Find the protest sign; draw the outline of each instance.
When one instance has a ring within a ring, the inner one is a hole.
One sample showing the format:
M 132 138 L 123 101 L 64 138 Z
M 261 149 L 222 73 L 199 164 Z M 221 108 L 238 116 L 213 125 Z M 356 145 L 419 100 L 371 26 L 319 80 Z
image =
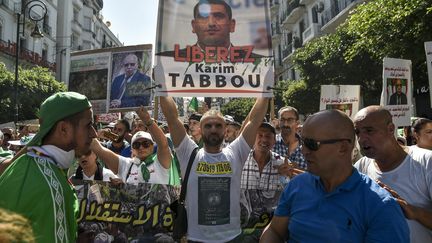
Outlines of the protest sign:
M 159 5 L 156 54 L 155 61 L 155 80 L 160 87 L 156 89 L 158 96 L 185 96 L 262 97 L 271 97 L 274 77 L 271 43 L 269 6 L 266 1 L 256 1 L 245 3 L 236 3 L 232 1 L 219 1 L 219 3 L 208 3 L 204 1 L 195 1 L 191 0 L 177 1 L 160 0 Z
M 394 124 L 398 126 L 410 126 L 410 119 L 412 115 L 412 89 L 411 76 L 412 78 L 411 69 L 411 61 L 409 60 L 389 58 L 383 58 L 383 87 L 380 105 L 385 106 L 389 110 L 392 115 Z
M 181 187 L 177 186 L 142 183 L 138 185 L 126 184 L 118 186 L 113 186 L 106 182 L 72 180 L 78 195 L 79 202 L 78 231 L 78 239 L 92 241 L 104 239 L 112 239 L 132 241 L 154 242 L 165 239 L 171 239 L 173 222 L 173 213 L 169 205 L 179 197 Z M 282 191 L 268 190 L 241 190 L 241 218 L 243 239 L 257 240 L 265 227 L 270 221 Z
M 348 115 L 348 116 L 353 117 L 357 113 L 359 109 L 360 91 L 360 85 L 321 85 L 320 111 L 321 110 L 337 109 L 342 111 Z
M 107 82 L 110 69 L 110 62 L 111 54 L 107 52 L 79 55 L 71 55 L 71 64 L 68 90 L 77 92 L 87 96 L 91 103 L 95 114 L 107 113 L 106 105 L 107 95 Z

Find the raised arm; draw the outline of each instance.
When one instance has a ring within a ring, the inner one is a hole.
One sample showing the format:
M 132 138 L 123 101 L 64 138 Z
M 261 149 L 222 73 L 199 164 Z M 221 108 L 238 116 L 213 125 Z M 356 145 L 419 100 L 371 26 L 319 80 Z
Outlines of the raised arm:
M 178 147 L 184 138 L 187 134 L 182 122 L 179 120 L 177 108 L 174 101 L 171 97 L 162 97 L 161 95 L 160 99 L 160 103 L 162 111 L 167 121 L 174 147 Z
M 157 148 L 157 154 L 158 160 L 163 167 L 167 169 L 170 169 L 172 157 L 169 148 L 167 139 L 164 134 L 163 132 L 151 118 L 150 114 L 148 113 L 147 109 L 141 106 L 136 112 L 140 118 L 148 128 L 148 132 L 150 133 L 152 137 L 155 141 L 158 147 Z
M 119 155 L 115 153 L 101 145 L 99 141 L 95 138 L 92 142 L 90 147 L 93 152 L 99 157 L 112 172 L 117 175 L 118 174 L 119 162 Z
M 265 115 L 267 111 L 269 98 L 258 98 L 248 116 L 250 121 L 246 123 L 243 130 L 241 134 L 246 141 L 249 145 L 252 148 L 254 144 L 256 135 L 256 132 L 263 121 Z

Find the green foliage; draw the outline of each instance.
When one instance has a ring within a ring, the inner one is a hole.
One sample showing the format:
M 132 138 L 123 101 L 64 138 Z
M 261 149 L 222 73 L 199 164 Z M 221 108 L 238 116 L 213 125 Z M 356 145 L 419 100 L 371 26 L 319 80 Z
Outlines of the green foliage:
M 290 79 L 288 87 L 283 94 L 285 104 L 287 104 L 300 110 L 302 114 L 307 114 L 312 113 L 316 111 L 316 107 L 319 107 L 319 99 L 320 89 L 315 86 L 310 88 L 307 83 L 303 80 L 295 81 Z
M 19 68 L 18 97 L 19 105 L 19 116 L 18 120 L 36 119 L 36 112 L 42 102 L 53 93 L 67 90 L 64 84 L 56 81 L 48 69 L 40 67 L 35 67 L 30 69 L 23 69 Z M 4 64 L 0 62 L 0 90 L 3 90 L 0 94 L 0 111 L 2 115 L 0 118 L 0 123 L 14 121 L 15 117 L 15 87 L 14 74 L 6 69 Z
M 235 98 L 237 99 L 232 99 L 232 100 L 221 107 L 221 112 L 225 115 L 231 115 L 236 121 L 240 122 L 244 121 L 248 114 L 252 108 L 255 102 L 255 99 L 251 98 Z
M 303 80 L 298 84 L 294 82 L 284 94 L 284 100 L 299 109 L 301 113 L 317 111 L 319 106 L 320 85 L 332 84 L 343 85 L 360 85 L 363 97 L 364 105 L 379 104 L 380 95 L 382 87 L 382 58 L 387 57 L 410 59 L 413 64 L 413 71 L 414 89 L 427 84 L 427 74 L 424 49 L 424 41 L 430 41 L 432 30 L 432 10 L 430 0 L 371 0 L 357 7 L 344 24 L 339 27 L 336 33 L 324 36 L 311 41 L 303 47 L 296 50 L 293 56 L 294 65 L 301 73 Z

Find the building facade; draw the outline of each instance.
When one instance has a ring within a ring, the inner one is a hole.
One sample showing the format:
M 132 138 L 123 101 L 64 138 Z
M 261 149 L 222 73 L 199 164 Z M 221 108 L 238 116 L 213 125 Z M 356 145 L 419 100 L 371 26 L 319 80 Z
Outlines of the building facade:
M 39 27 L 44 36 L 40 39 L 36 39 L 30 36 L 35 24 L 29 20 L 29 14 L 38 18 L 42 16 L 44 12 L 41 7 L 35 6 L 35 2 L 31 0 L 0 0 L 0 62 L 5 63 L 8 69 L 12 71 L 15 69 L 15 64 L 18 20 L 23 23 L 23 14 L 19 20 L 17 13 L 25 13 L 26 19 L 25 23 L 20 25 L 19 46 L 19 65 L 26 67 L 37 65 L 46 67 L 56 73 L 56 79 L 63 82 L 68 83 L 70 56 L 70 51 L 81 50 L 96 49 L 108 47 L 122 46 L 122 44 L 114 34 L 110 30 L 108 25 L 104 22 L 103 17 L 100 13 L 103 7 L 103 0 L 41 0 L 46 6 L 46 14 L 42 21 L 37 22 Z M 27 4 L 26 11 L 21 11 Z
M 293 66 L 292 59 L 292 55 L 295 50 L 304 45 L 309 41 L 322 35 L 335 32 L 336 28 L 345 21 L 350 11 L 365 0 L 270 0 L 270 4 L 272 20 L 272 40 L 275 59 L 275 78 L 278 80 L 285 80 L 289 79 L 296 80 L 300 78 L 300 76 Z

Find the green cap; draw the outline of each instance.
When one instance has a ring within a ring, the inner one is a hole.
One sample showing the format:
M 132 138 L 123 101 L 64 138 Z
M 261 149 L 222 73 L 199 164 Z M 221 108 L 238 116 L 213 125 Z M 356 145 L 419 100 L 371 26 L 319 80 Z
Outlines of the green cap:
M 49 97 L 41 104 L 40 109 L 38 114 L 40 126 L 39 130 L 33 138 L 32 140 L 27 143 L 27 146 L 40 146 L 44 137 L 45 137 L 57 122 L 67 117 L 86 110 L 91 107 L 91 103 L 89 101 L 86 96 L 75 92 L 59 92 Z

